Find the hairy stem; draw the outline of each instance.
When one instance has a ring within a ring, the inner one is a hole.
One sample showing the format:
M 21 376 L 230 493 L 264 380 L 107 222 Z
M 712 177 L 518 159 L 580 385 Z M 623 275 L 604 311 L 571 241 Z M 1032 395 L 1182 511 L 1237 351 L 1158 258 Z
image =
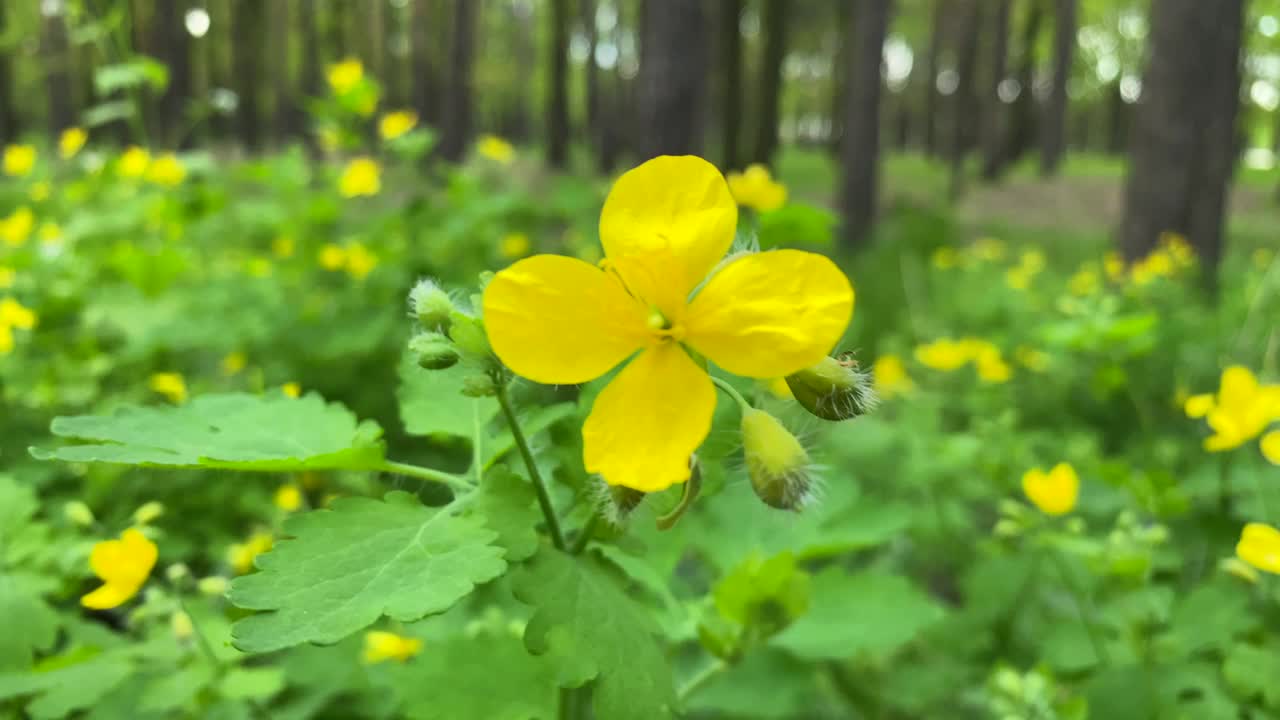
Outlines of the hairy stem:
M 545 519 L 553 544 L 558 550 L 567 551 L 567 545 L 546 484 L 537 466 L 512 404 L 506 383 L 497 383 L 497 398 L 507 423 L 524 462 L 537 495 L 539 505 Z

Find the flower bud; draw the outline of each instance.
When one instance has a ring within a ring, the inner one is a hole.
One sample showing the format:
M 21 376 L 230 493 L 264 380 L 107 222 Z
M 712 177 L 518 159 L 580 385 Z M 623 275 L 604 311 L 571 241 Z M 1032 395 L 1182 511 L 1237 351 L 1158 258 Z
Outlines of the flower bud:
M 877 405 L 878 401 L 869 375 L 858 370 L 855 360 L 827 357 L 814 366 L 787 377 L 786 381 L 797 401 L 812 414 L 829 421 L 842 421 L 868 413 Z
M 170 620 L 171 629 L 175 638 L 180 641 L 190 638 L 194 632 L 194 626 L 190 617 L 186 612 L 179 610 L 172 614 Z
M 425 328 L 447 330 L 450 322 L 450 318 L 455 309 L 453 303 L 448 294 L 431 280 L 424 279 L 418 282 L 409 294 L 409 303 L 412 311 L 418 320 Z
M 190 571 L 188 567 L 185 563 L 180 562 L 167 566 L 165 575 L 168 581 L 175 584 L 179 584 L 186 580 L 190 575 Z
M 993 528 L 993 534 L 998 537 L 1007 538 L 1011 538 L 1019 536 L 1023 530 L 1022 524 L 1012 519 L 1004 518 L 997 521 Z
M 197 583 L 197 588 L 201 594 L 212 596 L 222 596 L 229 590 L 229 582 L 226 577 L 218 576 L 209 576 L 200 579 Z
M 133 517 L 136 524 L 141 525 L 147 525 L 160 517 L 164 512 L 164 505 L 157 501 L 152 501 L 144 504 L 135 510 Z
M 444 370 L 456 364 L 459 358 L 459 354 L 454 344 L 446 335 L 433 331 L 426 331 L 418 334 L 411 338 L 408 345 L 410 353 L 416 360 L 419 366 L 428 370 Z
M 63 509 L 65 517 L 74 524 L 84 527 L 92 526 L 95 522 L 95 518 L 90 508 L 83 502 L 76 499 L 65 504 Z
M 623 526 L 631 512 L 643 502 L 646 496 L 644 492 L 621 486 L 615 486 L 599 481 L 598 490 L 598 509 L 602 517 L 610 524 L 616 527 Z
M 490 355 L 491 351 L 485 331 L 480 320 L 455 310 L 450 317 L 450 323 L 449 336 L 463 352 L 474 357 L 482 358 Z
M 468 397 L 479 398 L 492 396 L 496 394 L 497 388 L 493 380 L 489 375 L 481 374 L 475 374 L 467 377 L 463 379 L 461 394 Z
M 809 470 L 809 457 L 799 440 L 791 433 L 771 414 L 757 409 L 748 409 L 742 415 L 742 433 L 746 465 L 752 485 L 758 497 L 771 507 L 787 510 L 798 510 L 810 499 L 813 483 Z

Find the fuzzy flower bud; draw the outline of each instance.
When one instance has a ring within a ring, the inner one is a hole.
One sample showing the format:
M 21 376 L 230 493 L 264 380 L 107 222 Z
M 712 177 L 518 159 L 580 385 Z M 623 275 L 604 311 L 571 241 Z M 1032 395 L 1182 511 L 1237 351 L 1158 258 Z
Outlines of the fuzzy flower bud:
M 623 525 L 632 511 L 642 503 L 647 495 L 643 492 L 622 486 L 613 486 L 601 481 L 597 481 L 597 506 L 602 517 L 615 527 L 619 527 Z
M 776 509 L 795 510 L 802 508 L 811 497 L 813 486 L 808 455 L 798 439 L 773 415 L 757 409 L 747 409 L 742 416 L 742 435 L 746 465 L 753 488 L 762 501 Z
M 480 320 L 455 310 L 450 317 L 450 323 L 449 336 L 461 351 L 471 356 L 479 358 L 488 357 L 491 352 L 489 343 L 483 326 Z
M 828 357 L 813 366 L 787 377 L 786 381 L 796 400 L 812 414 L 829 421 L 842 421 L 868 413 L 877 405 L 878 400 L 869 375 L 858 370 L 856 362 L 851 359 L 840 359 Z
M 496 394 L 497 388 L 491 376 L 480 374 L 469 376 L 463 379 L 463 386 L 460 392 L 465 396 L 469 397 L 478 398 L 492 396 Z
M 194 634 L 194 627 L 191 617 L 185 612 L 179 610 L 171 615 L 170 620 L 171 629 L 175 638 L 180 641 L 188 639 Z
M 228 579 L 221 576 L 209 576 L 200 579 L 197 583 L 197 587 L 200 593 L 209 596 L 221 596 L 226 594 L 230 586 Z
M 447 336 L 435 331 L 420 332 L 410 339 L 408 346 L 410 353 L 416 360 L 419 366 L 428 370 L 444 370 L 456 364 L 459 358 L 459 353 L 453 342 Z
M 150 501 L 137 508 L 134 513 L 134 522 L 139 525 L 146 525 L 158 519 L 164 512 L 164 505 L 157 501 Z
M 63 509 L 65 517 L 73 523 L 82 527 L 88 527 L 94 524 L 95 518 L 90 508 L 83 502 L 76 499 L 65 504 Z
M 425 279 L 418 282 L 409 294 L 409 302 L 412 312 L 422 325 L 427 328 L 447 330 L 451 315 L 455 309 L 453 303 L 448 294 L 433 281 Z

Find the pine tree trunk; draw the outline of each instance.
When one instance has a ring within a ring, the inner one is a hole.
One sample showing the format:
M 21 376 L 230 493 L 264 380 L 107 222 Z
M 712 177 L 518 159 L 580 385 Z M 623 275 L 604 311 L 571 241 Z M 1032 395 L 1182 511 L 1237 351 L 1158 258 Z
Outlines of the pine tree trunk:
M 159 100 L 157 110 L 158 140 L 166 147 L 176 147 L 181 143 L 189 147 L 192 140 L 188 131 L 187 104 L 193 94 L 192 40 L 185 28 L 185 14 L 188 8 L 186 0 L 157 3 L 152 30 L 152 40 L 156 55 L 169 69 L 169 82 Z
M 722 167 L 727 170 L 739 168 L 739 141 L 741 133 L 742 99 L 742 47 L 740 27 L 743 0 L 721 0 L 719 18 L 722 83 L 721 115 Z
M 852 9 L 848 2 L 837 2 L 835 6 L 836 47 L 832 59 L 831 77 L 832 83 L 829 114 L 830 130 L 828 141 L 828 148 L 838 160 L 843 136 L 844 106 L 847 94 L 847 80 L 848 58 L 850 51 L 847 33 L 843 30 L 851 23 Z
M 15 141 L 20 133 L 19 119 L 13 101 L 12 87 L 13 77 L 9 52 L 9 48 L 0 47 L 0 144 L 6 144 Z M 6 37 L 8 29 L 6 2 L 0 2 L 0 37 Z
M 978 111 L 975 94 L 978 43 L 982 19 L 980 0 L 956 0 L 961 23 L 959 28 L 958 69 L 959 82 L 952 98 L 954 110 L 948 154 L 950 163 L 949 196 L 952 202 L 958 200 L 965 188 L 965 161 L 977 121 L 976 116 Z
M 1122 155 L 1127 149 L 1131 112 L 1120 91 L 1119 80 L 1107 87 L 1107 114 L 1108 136 L 1106 152 L 1112 155 Z
M 1237 153 L 1236 121 L 1238 114 L 1241 77 L 1240 60 L 1244 0 L 1155 0 L 1152 6 L 1149 61 L 1143 79 L 1143 92 L 1135 111 L 1125 211 L 1120 240 L 1125 257 L 1132 261 L 1145 256 L 1156 244 L 1161 233 L 1169 231 L 1184 234 L 1196 249 L 1210 281 L 1222 254 L 1227 195 Z
M 551 0 L 551 42 L 549 46 L 550 83 L 548 87 L 547 162 L 552 168 L 563 169 L 567 166 L 569 141 L 568 58 L 570 11 L 567 0 Z
M 705 39 L 709 30 L 704 0 L 647 0 L 643 7 L 642 59 L 639 74 L 637 119 L 640 133 L 637 149 L 640 161 L 664 154 L 697 154 L 701 152 L 707 81 L 708 58 Z
M 944 21 L 945 15 L 944 0 L 933 0 L 930 36 L 924 71 L 925 71 L 922 87 L 924 93 L 923 148 L 927 155 L 935 157 L 938 153 L 938 100 L 937 79 L 939 74 L 944 32 Z
M 248 150 L 258 150 L 262 144 L 262 119 L 258 94 L 263 68 L 263 54 L 265 39 L 265 5 L 259 0 L 239 0 L 233 10 L 234 66 L 236 92 L 240 101 L 237 110 L 240 140 Z
M 596 52 L 598 45 L 598 30 L 596 24 L 596 7 L 595 0 L 579 0 L 580 17 L 587 40 L 587 61 L 585 67 L 585 102 L 584 135 L 592 158 L 596 157 L 600 148 L 600 101 L 599 70 L 596 60 Z
M 453 0 L 452 43 L 450 49 L 448 83 L 443 110 L 442 135 L 440 147 L 441 156 L 450 161 L 459 162 L 465 156 L 472 133 L 473 98 L 472 94 L 475 36 L 479 1 L 475 0 Z
M 1005 166 L 1015 163 L 1034 146 L 1038 124 L 1037 119 L 1037 103 L 1034 90 L 1035 73 L 1038 59 L 1036 49 L 1043 23 L 1044 15 L 1043 0 L 1030 0 L 1020 40 L 1020 57 L 1017 76 L 1020 91 L 1011 108 L 1010 117 L 1011 124 L 1004 159 Z
M 982 179 L 989 182 L 998 179 L 1003 170 L 1008 116 L 1007 108 L 998 96 L 998 88 L 1007 75 L 1009 22 L 1012 0 L 998 0 L 991 27 L 991 71 L 984 97 L 984 103 L 988 108 L 984 118 Z
M 844 218 L 843 237 L 846 247 L 853 248 L 869 242 L 878 204 L 878 177 L 880 142 L 880 114 L 882 52 L 891 12 L 891 0 L 853 0 L 854 7 L 849 26 L 844 29 L 849 46 L 848 63 L 849 89 L 845 105 L 845 132 L 841 148 L 842 172 L 841 205 Z
M 439 98 L 438 59 L 433 52 L 435 45 L 433 41 L 433 22 L 438 16 L 437 0 L 412 0 L 410 15 L 410 62 L 412 66 L 412 104 L 422 121 L 428 125 L 438 126 L 441 119 Z
M 1042 127 L 1040 172 L 1044 177 L 1057 174 L 1066 151 L 1068 104 L 1067 90 L 1076 43 L 1076 25 L 1077 0 L 1055 0 L 1054 62 L 1050 96 L 1045 107 L 1044 120 Z
M 72 57 L 69 48 L 66 21 L 63 9 L 59 6 L 57 12 L 42 16 L 41 56 L 45 68 L 49 107 L 48 126 L 51 136 L 55 137 L 63 130 L 76 124 L 73 87 Z
M 288 0 L 272 0 L 268 7 L 271 40 L 268 44 L 270 83 L 273 89 L 272 106 L 273 113 L 271 122 L 274 142 L 282 147 L 296 131 L 294 120 L 297 114 L 296 92 L 293 85 L 290 62 L 290 50 L 289 39 L 294 35 L 288 31 L 292 24 L 292 2 Z
M 761 89 L 756 117 L 758 122 L 756 140 L 752 155 L 753 162 L 770 165 L 777 149 L 782 85 L 782 66 L 786 55 L 788 22 L 790 7 L 785 0 L 765 0 L 761 21 L 764 34 L 764 52 L 760 77 Z

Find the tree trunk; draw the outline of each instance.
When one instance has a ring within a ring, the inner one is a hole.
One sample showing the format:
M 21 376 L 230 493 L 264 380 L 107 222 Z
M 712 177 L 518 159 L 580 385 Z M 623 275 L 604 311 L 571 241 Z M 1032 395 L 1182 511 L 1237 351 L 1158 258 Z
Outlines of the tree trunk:
M 301 42 L 300 75 L 301 93 L 305 98 L 319 98 L 324 91 L 321 75 L 322 59 L 320 48 L 320 24 L 318 0 L 300 0 L 299 15 Z M 313 133 L 309 132 L 304 103 L 296 103 L 295 108 L 295 118 L 292 124 L 307 137 L 307 146 L 314 154 L 318 149 Z
M 782 66 L 786 55 L 788 22 L 790 7 L 786 0 L 765 0 L 761 21 L 764 34 L 764 52 L 760 77 L 762 83 L 757 114 L 758 125 L 755 146 L 752 155 L 753 162 L 770 165 L 778 146 L 778 129 L 780 118 L 780 105 L 782 85 Z
M 975 94 L 978 44 L 982 19 L 980 0 L 957 0 L 961 20 L 957 61 L 958 85 L 952 96 L 954 110 L 949 147 L 950 174 L 949 185 L 949 197 L 952 202 L 957 201 L 963 192 L 965 183 L 965 160 L 975 128 L 979 124 L 975 116 L 978 111 Z
M 157 110 L 158 140 L 163 146 L 173 148 L 181 143 L 189 145 L 191 140 L 186 117 L 187 103 L 193 95 L 192 39 L 185 29 L 185 14 L 188 8 L 186 0 L 157 3 L 151 34 L 155 54 L 169 69 L 169 82 L 159 100 Z
M 708 28 L 705 3 L 701 0 L 647 0 L 643 7 L 642 59 L 639 74 L 637 119 L 639 124 L 638 161 L 664 154 L 697 154 L 701 152 L 708 63 L 705 40 Z
M 13 78 L 9 48 L 0 47 L 0 145 L 16 141 L 20 133 L 19 119 L 13 101 L 12 86 Z M 0 37 L 6 37 L 8 29 L 7 16 L 7 2 L 0 2 Z
M 1034 90 L 1035 72 L 1038 60 L 1036 50 L 1044 18 L 1043 0 L 1030 0 L 1020 43 L 1020 58 L 1017 76 L 1020 91 L 1012 106 L 1010 114 L 1011 127 L 1008 136 L 1008 144 L 1002 161 L 1005 166 L 1014 163 L 1032 148 L 1035 142 L 1037 123 L 1036 101 Z
M 547 161 L 552 168 L 563 169 L 567 166 L 569 141 L 568 56 L 570 14 L 569 0 L 551 0 L 551 42 L 549 46 L 550 58 L 550 80 L 548 88 Z
M 1126 143 L 1129 136 L 1130 114 L 1129 108 L 1120 91 L 1119 80 L 1107 87 L 1107 117 L 1108 135 L 1106 153 L 1113 155 L 1122 155 L 1126 149 Z
M 475 38 L 479 0 L 453 0 L 452 43 L 450 48 L 448 85 L 445 99 L 440 154 L 447 160 L 458 162 L 464 158 L 472 133 L 472 93 Z
M 743 0 L 720 0 L 720 34 L 721 70 L 723 79 L 721 105 L 722 167 L 727 170 L 739 168 L 739 141 L 741 133 L 742 99 L 742 46 L 740 28 Z
M 835 36 L 836 47 L 832 57 L 831 79 L 832 83 L 829 114 L 830 128 L 828 147 L 838 161 L 843 133 L 844 108 L 847 92 L 847 78 L 848 58 L 850 51 L 847 34 L 844 30 L 851 21 L 852 10 L 849 2 L 837 2 L 835 6 L 834 22 L 837 29 Z
M 410 62 L 412 66 L 412 103 L 423 122 L 432 126 L 437 126 L 441 120 L 439 97 L 439 82 L 437 72 L 437 59 L 433 52 L 433 12 L 438 0 L 412 0 L 410 15 Z
M 982 178 L 988 182 L 997 180 L 1002 172 L 1008 114 L 1006 106 L 999 98 L 998 89 L 1007 74 L 1009 21 L 1012 0 L 998 0 L 991 28 L 991 72 L 984 98 L 987 111 L 984 117 Z
M 945 15 L 944 0 L 933 0 L 930 35 L 925 65 L 925 76 L 923 80 L 924 101 L 923 136 L 923 149 L 928 156 L 936 156 L 938 152 L 937 130 L 938 126 L 938 101 L 937 79 L 939 74 L 944 32 L 944 19 Z
M 600 148 L 600 103 L 599 70 L 596 60 L 596 52 L 598 45 L 598 30 L 596 24 L 596 7 L 595 0 L 579 0 L 580 16 L 587 42 L 587 60 L 585 66 L 585 103 L 584 134 L 591 156 L 596 157 Z
M 42 62 L 46 70 L 46 83 L 49 107 L 48 124 L 50 133 L 54 138 L 63 130 L 76 124 L 73 94 L 73 75 L 64 8 L 56 5 L 57 12 L 42 16 L 42 35 L 41 50 Z
M 273 0 L 268 6 L 269 22 L 272 29 L 271 40 L 268 45 L 270 81 L 273 91 L 273 114 L 272 121 L 273 139 L 278 146 L 283 146 L 296 131 L 293 120 L 296 115 L 296 99 L 290 71 L 290 57 L 289 38 L 293 35 L 288 31 L 291 26 L 292 3 L 288 0 Z
M 1150 51 L 1141 97 L 1135 112 L 1125 210 L 1120 242 L 1125 257 L 1131 261 L 1143 257 L 1154 247 L 1163 231 L 1183 233 L 1196 249 L 1209 280 L 1222 254 L 1222 240 L 1227 194 L 1236 155 L 1236 127 L 1241 79 L 1240 58 L 1244 0 L 1153 0 Z
M 1042 126 L 1040 171 L 1042 176 L 1052 176 L 1059 170 L 1066 148 L 1066 140 L 1068 105 L 1067 90 L 1076 43 L 1076 22 L 1077 0 L 1055 0 L 1054 62 L 1050 96 L 1045 106 L 1044 121 Z
M 261 117 L 258 92 L 263 69 L 263 52 L 265 40 L 265 5 L 259 0 L 238 0 L 232 14 L 232 28 L 235 76 L 234 80 L 239 103 L 237 110 L 240 139 L 247 150 L 258 150 L 262 144 Z
M 877 207 L 880 140 L 880 112 L 882 52 L 891 12 L 891 0 L 852 0 L 855 4 L 849 25 L 844 30 L 849 47 L 847 72 L 850 83 L 845 105 L 844 136 L 841 149 L 842 172 L 841 205 L 844 217 L 843 236 L 846 247 L 853 248 L 868 242 Z

